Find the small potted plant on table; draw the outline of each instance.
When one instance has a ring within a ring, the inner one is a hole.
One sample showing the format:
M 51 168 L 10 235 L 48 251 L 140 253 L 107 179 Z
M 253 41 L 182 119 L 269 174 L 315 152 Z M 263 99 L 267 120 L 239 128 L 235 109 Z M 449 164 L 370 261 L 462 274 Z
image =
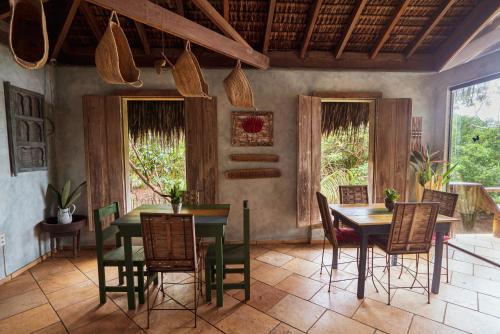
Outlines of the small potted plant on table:
M 396 190 L 391 188 L 388 188 L 384 190 L 384 196 L 385 196 L 384 200 L 385 206 L 388 210 L 390 212 L 392 212 L 394 208 L 395 201 L 397 201 L 398 200 L 400 196 Z
M 48 187 L 57 197 L 57 201 L 58 209 L 57 213 L 58 223 L 63 224 L 68 224 L 72 222 L 72 216 L 77 206 L 74 203 L 80 196 L 83 188 L 86 184 L 86 182 L 82 182 L 78 187 L 71 192 L 71 182 L 69 179 L 64 185 L 60 192 L 50 183 Z
M 179 188 L 181 187 L 177 184 L 174 184 L 170 190 L 168 196 L 170 198 L 170 202 L 172 206 L 173 212 L 177 214 L 178 213 L 180 212 L 182 205 L 182 194 L 185 192 Z

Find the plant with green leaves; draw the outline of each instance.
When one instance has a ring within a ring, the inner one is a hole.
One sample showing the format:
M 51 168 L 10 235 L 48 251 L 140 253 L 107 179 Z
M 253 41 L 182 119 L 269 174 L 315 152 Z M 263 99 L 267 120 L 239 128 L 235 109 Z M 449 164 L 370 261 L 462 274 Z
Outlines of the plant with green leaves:
M 84 186 L 86 185 L 86 182 L 83 182 L 78 186 L 71 192 L 71 181 L 67 180 L 60 192 L 51 184 L 48 185 L 48 189 L 49 189 L 56 195 L 57 199 L 57 204 L 60 209 L 66 209 L 73 205 L 80 196 Z
M 410 165 L 416 175 L 419 184 L 423 187 L 436 190 L 441 190 L 441 188 L 449 183 L 453 172 L 457 166 L 457 164 L 451 164 L 444 160 L 436 159 L 439 155 L 439 151 L 431 152 L 428 145 L 425 147 L 422 146 L 420 150 L 415 150 L 411 153 L 410 160 Z
M 168 196 L 170 199 L 171 204 L 177 204 L 181 203 L 182 199 L 182 196 L 184 192 L 178 183 L 175 183 L 170 189 L 168 193 Z
M 392 188 L 388 188 L 384 190 L 384 194 L 385 200 L 393 202 L 397 201 L 400 197 L 399 193 L 396 190 Z

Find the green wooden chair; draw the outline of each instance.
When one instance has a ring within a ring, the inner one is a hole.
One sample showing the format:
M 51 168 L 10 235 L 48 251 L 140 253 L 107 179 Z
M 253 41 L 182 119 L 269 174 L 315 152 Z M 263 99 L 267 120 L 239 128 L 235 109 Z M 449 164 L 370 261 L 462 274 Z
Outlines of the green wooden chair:
M 243 203 L 243 244 L 236 244 L 224 245 L 223 252 L 224 276 L 228 273 L 243 273 L 244 277 L 244 281 L 240 283 L 224 283 L 224 289 L 245 289 L 245 300 L 250 300 L 250 212 L 247 199 Z M 210 245 L 207 250 L 207 254 L 205 258 L 205 272 L 206 296 L 208 303 L 211 299 L 211 290 L 216 287 L 215 280 L 215 275 L 217 275 L 215 267 L 216 263 L 216 254 L 214 245 Z M 242 265 L 242 267 L 234 267 L 226 268 L 226 265 Z
M 122 286 L 124 282 L 125 273 L 124 269 L 125 265 L 125 256 L 124 249 L 118 227 L 113 225 L 103 229 L 103 221 L 112 221 L 119 218 L 119 204 L 115 202 L 110 205 L 94 210 L 94 218 L 98 272 L 100 303 L 106 303 L 106 292 L 127 292 L 126 286 Z M 137 268 L 133 275 L 138 276 L 138 286 L 134 289 L 138 292 L 139 298 L 139 303 L 143 304 L 145 302 L 144 293 L 144 267 L 145 263 L 143 246 L 133 246 L 132 252 L 133 256 L 133 265 Z M 118 267 L 118 272 L 119 286 L 106 286 L 105 267 Z M 104 247 L 104 242 L 111 238 L 115 238 L 115 248 L 105 252 Z

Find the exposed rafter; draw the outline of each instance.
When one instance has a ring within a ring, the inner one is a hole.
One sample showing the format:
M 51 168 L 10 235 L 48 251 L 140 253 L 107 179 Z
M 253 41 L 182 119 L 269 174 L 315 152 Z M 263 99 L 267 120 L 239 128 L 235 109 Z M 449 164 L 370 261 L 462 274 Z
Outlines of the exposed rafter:
M 334 53 L 335 54 L 335 58 L 339 59 L 341 56 L 347 44 L 347 43 L 351 36 L 354 29 L 357 24 L 365 6 L 366 6 L 368 0 L 360 0 L 356 6 L 350 17 L 347 29 L 344 32 L 339 44 L 337 46 Z
M 55 45 L 52 51 L 51 58 L 56 60 L 63 45 L 71 26 L 75 16 L 81 3 L 81 0 L 73 0 L 70 6 L 63 25 L 61 30 L 59 34 Z
M 378 40 L 370 56 L 371 60 L 375 58 L 383 47 L 386 42 L 389 38 L 392 32 L 403 14 L 410 3 L 410 0 L 403 0 L 397 9 L 389 24 L 383 33 Z
M 223 0 L 223 11 L 224 19 L 228 22 L 230 22 L 230 13 L 229 0 Z
M 455 4 L 457 0 L 451 0 L 447 1 L 444 1 L 437 14 L 426 27 L 417 37 L 414 43 L 409 46 L 406 54 L 406 58 L 410 58 L 416 51 L 421 44 L 445 15 L 451 7 Z
M 436 54 L 436 65 L 438 69 L 441 69 L 456 55 L 484 28 L 495 18 L 500 14 L 500 0 L 490 0 L 480 2 L 479 5 L 474 8 L 447 40 L 442 43 Z
M 269 65 L 269 58 L 251 48 L 215 32 L 147 0 L 88 0 L 88 1 L 105 8 L 115 10 L 118 14 L 126 16 L 133 20 L 144 24 L 177 37 L 184 39 L 234 59 L 239 59 L 243 62 L 261 69 L 267 69 Z
M 322 6 L 323 0 L 316 0 L 313 8 L 310 15 L 308 24 L 306 32 L 302 46 L 300 54 L 300 57 L 303 58 L 305 57 L 316 23 L 319 15 L 321 6 Z
M 269 3 L 269 8 L 267 18 L 266 28 L 263 45 L 263 54 L 267 54 L 269 47 L 271 34 L 272 32 L 272 27 L 274 19 L 274 15 L 276 6 L 276 0 L 270 0 Z
M 250 46 L 245 40 L 229 23 L 207 0 L 192 0 L 196 7 L 202 11 L 210 20 L 213 23 L 227 36 L 244 45 L 250 47 Z
M 4 1 L 2 2 L 4 3 L 0 4 L 0 20 L 2 20 L 10 16 L 10 8 L 9 1 Z M 42 3 L 45 3 L 49 1 L 50 0 L 42 0 Z
M 141 23 L 134 21 L 136 28 L 138 34 L 141 41 L 142 47 L 143 45 L 144 52 L 146 55 L 150 55 L 151 53 L 149 41 L 144 27 Z
M 82 1 L 80 7 L 80 9 L 86 20 L 94 36 L 99 43 L 103 33 L 100 28 L 93 11 L 90 7 L 86 1 Z

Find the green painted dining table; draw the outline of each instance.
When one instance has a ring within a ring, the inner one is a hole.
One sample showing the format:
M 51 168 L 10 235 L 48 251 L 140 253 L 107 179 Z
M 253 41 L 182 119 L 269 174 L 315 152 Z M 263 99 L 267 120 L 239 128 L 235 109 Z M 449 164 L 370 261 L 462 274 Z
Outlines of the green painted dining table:
M 228 223 L 228 219 L 230 208 L 230 204 L 205 204 L 203 205 L 186 205 L 181 208 L 180 213 L 185 214 L 193 214 L 195 222 L 195 232 L 197 237 L 210 238 L 215 238 L 216 260 L 216 272 L 220 273 L 223 272 L 223 243 L 225 228 Z M 114 221 L 111 225 L 116 225 L 119 229 L 124 242 L 124 246 L 126 269 L 128 305 L 128 309 L 135 309 L 134 279 L 132 257 L 132 238 L 137 237 L 142 237 L 140 217 L 140 212 L 157 213 L 173 213 L 172 207 L 168 204 L 151 205 L 147 204 L 140 206 Z M 217 306 L 223 306 L 223 275 L 216 275 Z

